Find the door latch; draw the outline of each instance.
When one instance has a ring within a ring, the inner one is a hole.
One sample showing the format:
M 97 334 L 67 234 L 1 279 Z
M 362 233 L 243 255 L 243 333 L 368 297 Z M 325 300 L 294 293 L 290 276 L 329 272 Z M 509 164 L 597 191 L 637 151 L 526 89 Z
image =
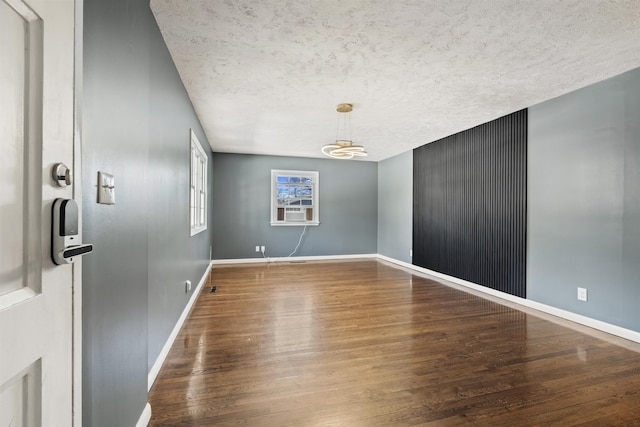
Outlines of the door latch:
M 65 187 L 72 184 L 72 171 L 67 166 L 62 163 L 58 163 L 53 166 L 52 172 L 52 177 L 53 179 L 59 187 Z
M 52 209 L 52 227 L 51 254 L 52 260 L 55 264 L 60 265 L 73 263 L 75 258 L 93 252 L 93 244 L 82 244 L 80 240 L 78 227 L 79 217 L 78 207 L 74 200 L 57 198 L 54 202 Z

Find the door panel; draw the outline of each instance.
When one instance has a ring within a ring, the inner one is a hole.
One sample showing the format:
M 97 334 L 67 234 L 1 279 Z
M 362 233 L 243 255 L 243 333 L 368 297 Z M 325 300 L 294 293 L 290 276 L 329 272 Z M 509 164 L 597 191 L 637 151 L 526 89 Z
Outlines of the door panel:
M 73 390 L 72 347 L 73 340 L 72 317 L 73 265 L 55 266 L 50 259 L 51 208 L 54 198 L 73 198 L 73 187 L 57 188 L 51 178 L 51 168 L 56 161 L 73 165 L 74 0 L 0 0 L 0 151 L 0 167 L 3 172 L 3 182 L 0 186 L 0 426 L 73 426 L 72 394 Z
M 27 31 L 28 21 L 4 2 L 0 2 L 0 40 L 4 40 L 0 47 L 0 93 L 2 99 L 0 117 L 0 147 L 2 155 L 0 159 L 0 170 L 5 171 L 11 178 L 0 192 L 0 224 L 2 224 L 0 244 L 0 296 L 23 287 L 24 271 L 25 266 L 23 258 L 24 248 L 24 210 L 23 189 L 25 185 L 24 172 L 25 152 L 24 148 L 25 108 L 28 108 L 25 101 L 25 71 L 28 67 L 25 52 L 28 46 Z
M 41 398 L 41 364 L 39 359 L 13 378 L 7 381 L 4 386 L 0 389 L 0 425 L 5 426 L 31 426 L 40 425 L 41 415 L 40 416 Z

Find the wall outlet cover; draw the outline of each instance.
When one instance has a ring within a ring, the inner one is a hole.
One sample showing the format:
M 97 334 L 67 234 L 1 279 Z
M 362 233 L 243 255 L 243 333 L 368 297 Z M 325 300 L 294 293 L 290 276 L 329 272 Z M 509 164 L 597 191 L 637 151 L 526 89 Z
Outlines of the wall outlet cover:
M 585 288 L 578 287 L 577 290 L 577 299 L 581 301 L 587 301 L 587 289 Z

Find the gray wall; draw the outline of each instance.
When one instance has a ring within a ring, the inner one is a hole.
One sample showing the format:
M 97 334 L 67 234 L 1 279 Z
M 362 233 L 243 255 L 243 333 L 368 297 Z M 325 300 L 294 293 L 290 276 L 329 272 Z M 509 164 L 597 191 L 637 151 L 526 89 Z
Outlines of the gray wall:
M 255 252 L 255 245 L 266 245 L 266 255 L 270 257 L 283 257 L 289 255 L 297 245 L 303 227 L 270 226 L 270 169 L 302 170 L 319 171 L 320 191 L 320 225 L 308 227 L 296 256 L 311 256 L 377 253 L 377 164 L 372 162 L 233 154 L 213 153 L 213 184 L 211 193 L 213 210 L 212 235 L 213 259 L 230 259 L 262 257 Z
M 640 294 L 640 165 L 640 68 L 613 78 L 529 108 L 528 161 L 527 297 L 531 300 L 640 332 L 640 312 L 637 308 Z M 408 262 L 405 247 L 412 242 L 405 237 L 399 212 L 393 212 L 392 200 L 403 203 L 409 200 L 413 183 L 401 177 L 411 174 L 411 160 L 404 154 L 378 163 L 379 199 L 378 253 Z M 577 287 L 588 288 L 588 302 L 577 301 Z
M 187 301 L 182 282 L 188 278 L 196 284 L 205 270 L 209 256 L 209 231 L 189 239 L 188 210 L 189 127 L 195 127 L 203 144 L 207 144 L 149 9 L 148 1 L 112 0 L 86 0 L 84 4 L 84 39 L 83 178 L 84 240 L 95 245 L 95 252 L 83 260 L 83 426 L 134 426 L 147 402 L 147 376 L 150 362 L 154 360 Z M 98 171 L 113 173 L 116 185 L 116 205 L 96 205 L 96 176 Z
M 193 129 L 203 147 L 209 154 L 209 187 L 212 182 L 212 163 L 209 145 L 171 57 L 154 20 L 150 32 L 151 72 L 149 77 L 150 101 L 149 115 L 150 119 L 150 134 L 147 193 L 149 208 L 147 219 L 148 257 L 148 303 L 149 339 L 148 364 L 152 367 L 192 293 L 204 274 L 210 262 L 211 228 L 190 238 L 189 213 L 190 142 L 190 129 Z M 187 279 L 192 282 L 192 290 L 186 294 L 184 284 Z M 208 225 L 213 220 L 209 209 Z
M 378 220 L 377 253 L 405 262 L 411 263 L 410 249 L 412 248 L 412 222 L 413 199 L 412 195 L 413 177 L 413 149 L 404 153 L 378 163 Z
M 528 285 L 527 294 L 530 299 L 640 332 L 640 261 L 640 69 L 639 69 L 529 108 L 529 170 Z M 577 287 L 588 288 L 588 302 L 577 301 Z

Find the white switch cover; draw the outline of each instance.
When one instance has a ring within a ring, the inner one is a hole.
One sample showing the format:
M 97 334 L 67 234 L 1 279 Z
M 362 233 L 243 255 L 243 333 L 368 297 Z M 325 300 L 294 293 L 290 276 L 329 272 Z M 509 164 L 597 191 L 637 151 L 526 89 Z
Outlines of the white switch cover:
M 585 288 L 578 287 L 577 290 L 577 299 L 581 301 L 587 301 L 587 289 Z
M 98 204 L 115 204 L 115 181 L 113 175 L 108 174 L 103 172 L 98 172 Z

